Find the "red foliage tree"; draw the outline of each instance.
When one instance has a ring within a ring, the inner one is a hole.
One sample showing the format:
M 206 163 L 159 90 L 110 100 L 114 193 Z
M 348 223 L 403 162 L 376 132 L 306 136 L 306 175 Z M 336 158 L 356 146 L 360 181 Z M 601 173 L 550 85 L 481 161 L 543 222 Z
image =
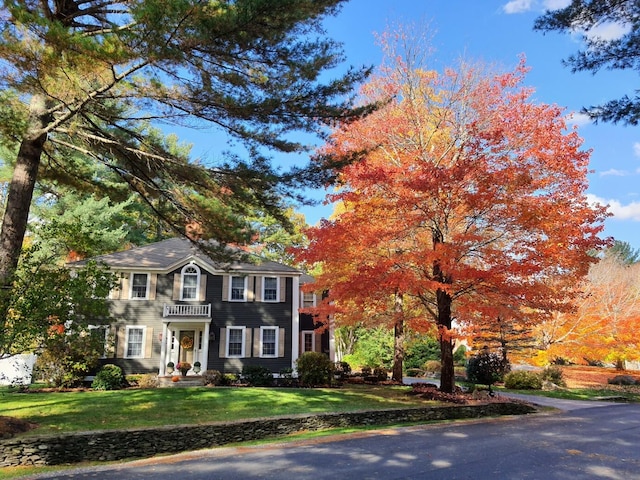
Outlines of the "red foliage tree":
M 532 101 L 532 90 L 521 86 L 527 70 L 522 60 L 513 72 L 493 74 L 475 66 L 465 65 L 439 73 L 424 70 L 399 59 L 363 89 L 363 101 L 391 98 L 386 107 L 360 121 L 342 125 L 325 148 L 332 153 L 365 152 L 362 160 L 341 171 L 342 189 L 329 199 L 344 203 L 344 212 L 308 231 L 311 244 L 298 254 L 301 261 L 323 263 L 315 287 L 330 291 L 320 312 L 339 311 L 342 305 L 361 305 L 360 312 L 388 310 L 396 295 L 418 302 L 421 318 L 408 319 L 413 324 L 436 324 L 442 355 L 441 390 L 452 393 L 454 386 L 453 358 L 454 322 L 472 323 L 503 316 L 507 304 L 516 313 L 525 308 L 540 314 L 567 307 L 569 286 L 586 273 L 594 259 L 587 253 L 605 244 L 599 237 L 606 209 L 588 204 L 586 194 L 589 153 L 580 150 L 582 142 L 576 131 L 567 131 L 561 108 Z

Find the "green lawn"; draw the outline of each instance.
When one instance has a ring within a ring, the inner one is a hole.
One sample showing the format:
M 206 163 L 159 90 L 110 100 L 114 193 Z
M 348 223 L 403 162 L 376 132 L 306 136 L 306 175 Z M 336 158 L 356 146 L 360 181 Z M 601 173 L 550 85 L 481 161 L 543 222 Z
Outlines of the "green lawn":
M 422 405 L 429 403 L 406 394 L 410 387 L 354 386 L 331 389 L 253 388 L 188 388 L 134 389 L 115 391 L 92 391 L 40 393 L 13 393 L 6 389 L 0 390 L 1 415 L 21 418 L 39 424 L 38 428 L 31 431 L 25 435 L 34 435 L 87 430 L 114 429 L 181 424 L 193 424 L 283 415 L 394 408 Z
M 637 387 L 631 387 L 627 388 L 622 387 L 615 389 L 608 388 L 596 389 L 568 389 L 564 388 L 556 390 L 508 390 L 501 388 L 496 389 L 499 391 L 510 392 L 554 398 L 573 400 L 590 400 L 595 401 L 607 398 L 619 398 L 624 399 L 629 402 L 640 403 L 640 389 Z

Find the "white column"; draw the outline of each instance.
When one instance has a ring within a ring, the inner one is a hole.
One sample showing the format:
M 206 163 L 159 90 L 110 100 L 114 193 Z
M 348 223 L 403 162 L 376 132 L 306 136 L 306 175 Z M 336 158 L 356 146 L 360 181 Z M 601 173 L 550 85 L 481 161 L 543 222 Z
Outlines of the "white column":
M 161 348 L 160 358 L 159 375 L 163 377 L 166 373 L 166 365 L 168 362 L 166 357 L 167 353 L 167 344 L 168 332 L 167 323 L 163 323 L 162 335 Z
M 210 326 L 210 322 L 205 322 L 204 331 L 202 341 L 201 360 L 200 358 L 201 366 L 201 372 L 208 370 L 208 352 L 209 346 Z
M 291 368 L 296 369 L 296 361 L 299 357 L 300 335 L 299 318 L 300 298 L 301 294 L 300 287 L 300 279 L 297 275 L 293 277 L 292 296 L 292 312 L 291 351 L 291 362 L 292 360 Z
M 335 339 L 335 325 L 332 316 L 329 320 L 329 326 L 327 330 L 329 337 L 329 357 L 332 362 L 341 361 L 343 358 L 336 358 Z

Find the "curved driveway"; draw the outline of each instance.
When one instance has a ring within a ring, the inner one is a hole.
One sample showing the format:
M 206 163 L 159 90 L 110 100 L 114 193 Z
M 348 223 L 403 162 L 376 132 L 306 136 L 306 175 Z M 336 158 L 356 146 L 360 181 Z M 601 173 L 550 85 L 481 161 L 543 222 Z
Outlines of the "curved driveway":
M 112 466 L 73 470 L 34 478 L 199 480 L 210 479 L 238 480 L 243 479 L 294 479 L 298 480 L 347 479 L 403 480 L 416 479 L 539 479 L 578 480 L 583 479 L 640 480 L 640 405 L 581 402 L 564 404 L 563 411 L 525 416 L 385 429 L 350 435 L 326 437 L 321 439 L 252 447 L 221 448 Z

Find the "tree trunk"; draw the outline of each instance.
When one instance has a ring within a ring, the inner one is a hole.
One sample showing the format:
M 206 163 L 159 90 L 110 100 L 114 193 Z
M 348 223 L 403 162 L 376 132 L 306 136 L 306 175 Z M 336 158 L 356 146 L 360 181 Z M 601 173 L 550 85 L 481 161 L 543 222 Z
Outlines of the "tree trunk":
M 396 294 L 396 317 L 394 325 L 394 359 L 392 375 L 393 380 L 401 383 L 403 379 L 404 342 L 404 323 L 402 313 L 402 294 Z
M 453 354 L 453 344 L 451 334 L 451 308 L 452 300 L 450 295 L 446 292 L 442 290 L 438 290 L 436 294 L 437 298 L 438 316 L 437 323 L 439 340 L 441 351 L 441 367 L 440 390 L 447 393 L 453 393 L 455 385 L 455 380 Z
M 0 233 L 0 280 L 3 291 L 10 289 L 12 276 L 17 266 L 27 226 L 28 217 L 42 152 L 47 135 L 44 130 L 50 119 L 46 111 L 46 103 L 44 97 L 34 96 L 31 101 L 30 108 L 29 126 L 20 146 L 12 179 L 8 190 L 6 206 Z M 2 309 L 6 308 L 3 301 Z M 5 314 L 4 309 L 0 314 Z

